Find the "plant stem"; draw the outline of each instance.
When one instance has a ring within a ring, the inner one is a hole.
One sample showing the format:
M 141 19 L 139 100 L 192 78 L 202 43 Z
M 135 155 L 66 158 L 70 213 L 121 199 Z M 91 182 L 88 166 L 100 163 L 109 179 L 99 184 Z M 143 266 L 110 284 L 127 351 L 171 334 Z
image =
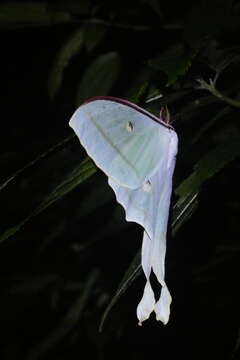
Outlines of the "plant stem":
M 240 108 L 240 101 L 235 100 L 223 95 L 215 88 L 214 83 L 211 79 L 209 84 L 202 79 L 197 79 L 196 81 L 201 84 L 201 88 L 208 90 L 211 94 L 220 99 L 220 100 L 225 102 L 235 107 Z

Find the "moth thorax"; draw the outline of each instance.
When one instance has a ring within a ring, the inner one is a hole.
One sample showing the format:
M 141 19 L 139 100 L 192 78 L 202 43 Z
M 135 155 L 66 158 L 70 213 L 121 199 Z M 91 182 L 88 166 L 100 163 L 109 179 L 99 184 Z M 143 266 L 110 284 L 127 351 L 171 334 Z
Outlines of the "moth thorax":
M 126 125 L 126 128 L 128 132 L 133 132 L 133 123 L 130 121 L 128 121 Z
M 142 186 L 143 191 L 148 192 L 150 192 L 152 188 L 152 186 L 149 180 L 143 184 L 143 188 Z

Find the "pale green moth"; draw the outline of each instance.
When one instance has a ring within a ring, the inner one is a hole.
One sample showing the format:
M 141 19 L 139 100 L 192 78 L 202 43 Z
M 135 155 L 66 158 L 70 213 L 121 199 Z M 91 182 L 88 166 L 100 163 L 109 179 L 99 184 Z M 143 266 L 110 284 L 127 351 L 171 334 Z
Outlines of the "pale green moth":
M 89 100 L 77 109 L 69 123 L 75 132 L 84 148 L 97 165 L 108 177 L 108 181 L 115 193 L 117 201 L 124 207 L 126 214 L 126 220 L 139 223 L 144 229 L 142 249 L 142 266 L 146 279 L 146 283 L 142 298 L 137 308 L 137 316 L 140 324 L 149 317 L 153 310 L 156 314 L 156 319 L 161 321 L 165 324 L 169 321 L 171 297 L 164 279 L 165 267 L 166 238 L 170 201 L 172 189 L 172 179 L 177 151 L 178 139 L 177 134 L 171 126 L 152 114 L 137 106 L 125 100 L 109 97 L 98 97 Z M 156 302 L 150 281 L 150 272 L 153 271 L 162 287 L 160 297 Z

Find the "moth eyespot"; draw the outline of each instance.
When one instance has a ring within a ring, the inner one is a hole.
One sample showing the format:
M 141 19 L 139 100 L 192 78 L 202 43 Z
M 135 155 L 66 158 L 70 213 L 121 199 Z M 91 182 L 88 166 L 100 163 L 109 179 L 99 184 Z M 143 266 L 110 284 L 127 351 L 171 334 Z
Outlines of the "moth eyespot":
M 128 132 L 133 132 L 134 126 L 133 128 L 133 123 L 129 121 L 128 121 L 126 125 L 126 128 Z
M 143 184 L 143 188 L 142 186 L 143 191 L 148 192 L 150 192 L 152 188 L 152 186 L 149 180 L 147 182 Z

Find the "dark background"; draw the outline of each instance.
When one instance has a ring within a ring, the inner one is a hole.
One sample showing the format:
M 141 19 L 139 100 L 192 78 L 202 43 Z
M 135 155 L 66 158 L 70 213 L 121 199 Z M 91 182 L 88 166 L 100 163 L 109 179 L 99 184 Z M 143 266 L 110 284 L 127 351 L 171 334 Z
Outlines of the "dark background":
M 240 176 L 238 159 L 240 151 L 239 99 L 240 81 L 239 22 L 240 6 L 239 1 L 136 1 L 55 1 L 49 2 L 0 2 L 1 151 L 0 160 L 1 175 L 0 268 L 0 344 L 1 360 L 26 359 L 74 359 L 84 357 L 98 359 L 144 359 L 151 356 L 158 358 L 213 359 L 222 360 L 239 358 L 240 327 L 239 254 L 239 186 Z M 161 105 L 167 105 L 171 115 L 171 121 L 179 136 L 179 150 L 174 178 L 174 186 L 169 229 L 166 274 L 173 299 L 170 321 L 165 327 L 152 317 L 139 328 L 137 324 L 136 307 L 141 297 L 145 280 L 139 265 L 139 253 L 143 230 L 136 224 L 126 222 L 122 208 L 118 205 L 105 177 L 88 159 L 85 165 L 86 154 L 68 125 L 72 113 L 84 100 L 97 95 L 109 95 L 128 99 L 158 115 Z M 210 78 L 216 80 L 216 88 L 224 97 L 220 100 L 214 92 L 201 88 L 196 79 L 201 79 L 208 83 Z M 110 310 L 100 334 L 99 326 L 104 312 L 114 295 L 116 303 Z M 115 292 L 123 278 L 119 289 L 125 294 L 121 297 Z M 164 94 L 160 99 L 152 100 L 158 94 Z

